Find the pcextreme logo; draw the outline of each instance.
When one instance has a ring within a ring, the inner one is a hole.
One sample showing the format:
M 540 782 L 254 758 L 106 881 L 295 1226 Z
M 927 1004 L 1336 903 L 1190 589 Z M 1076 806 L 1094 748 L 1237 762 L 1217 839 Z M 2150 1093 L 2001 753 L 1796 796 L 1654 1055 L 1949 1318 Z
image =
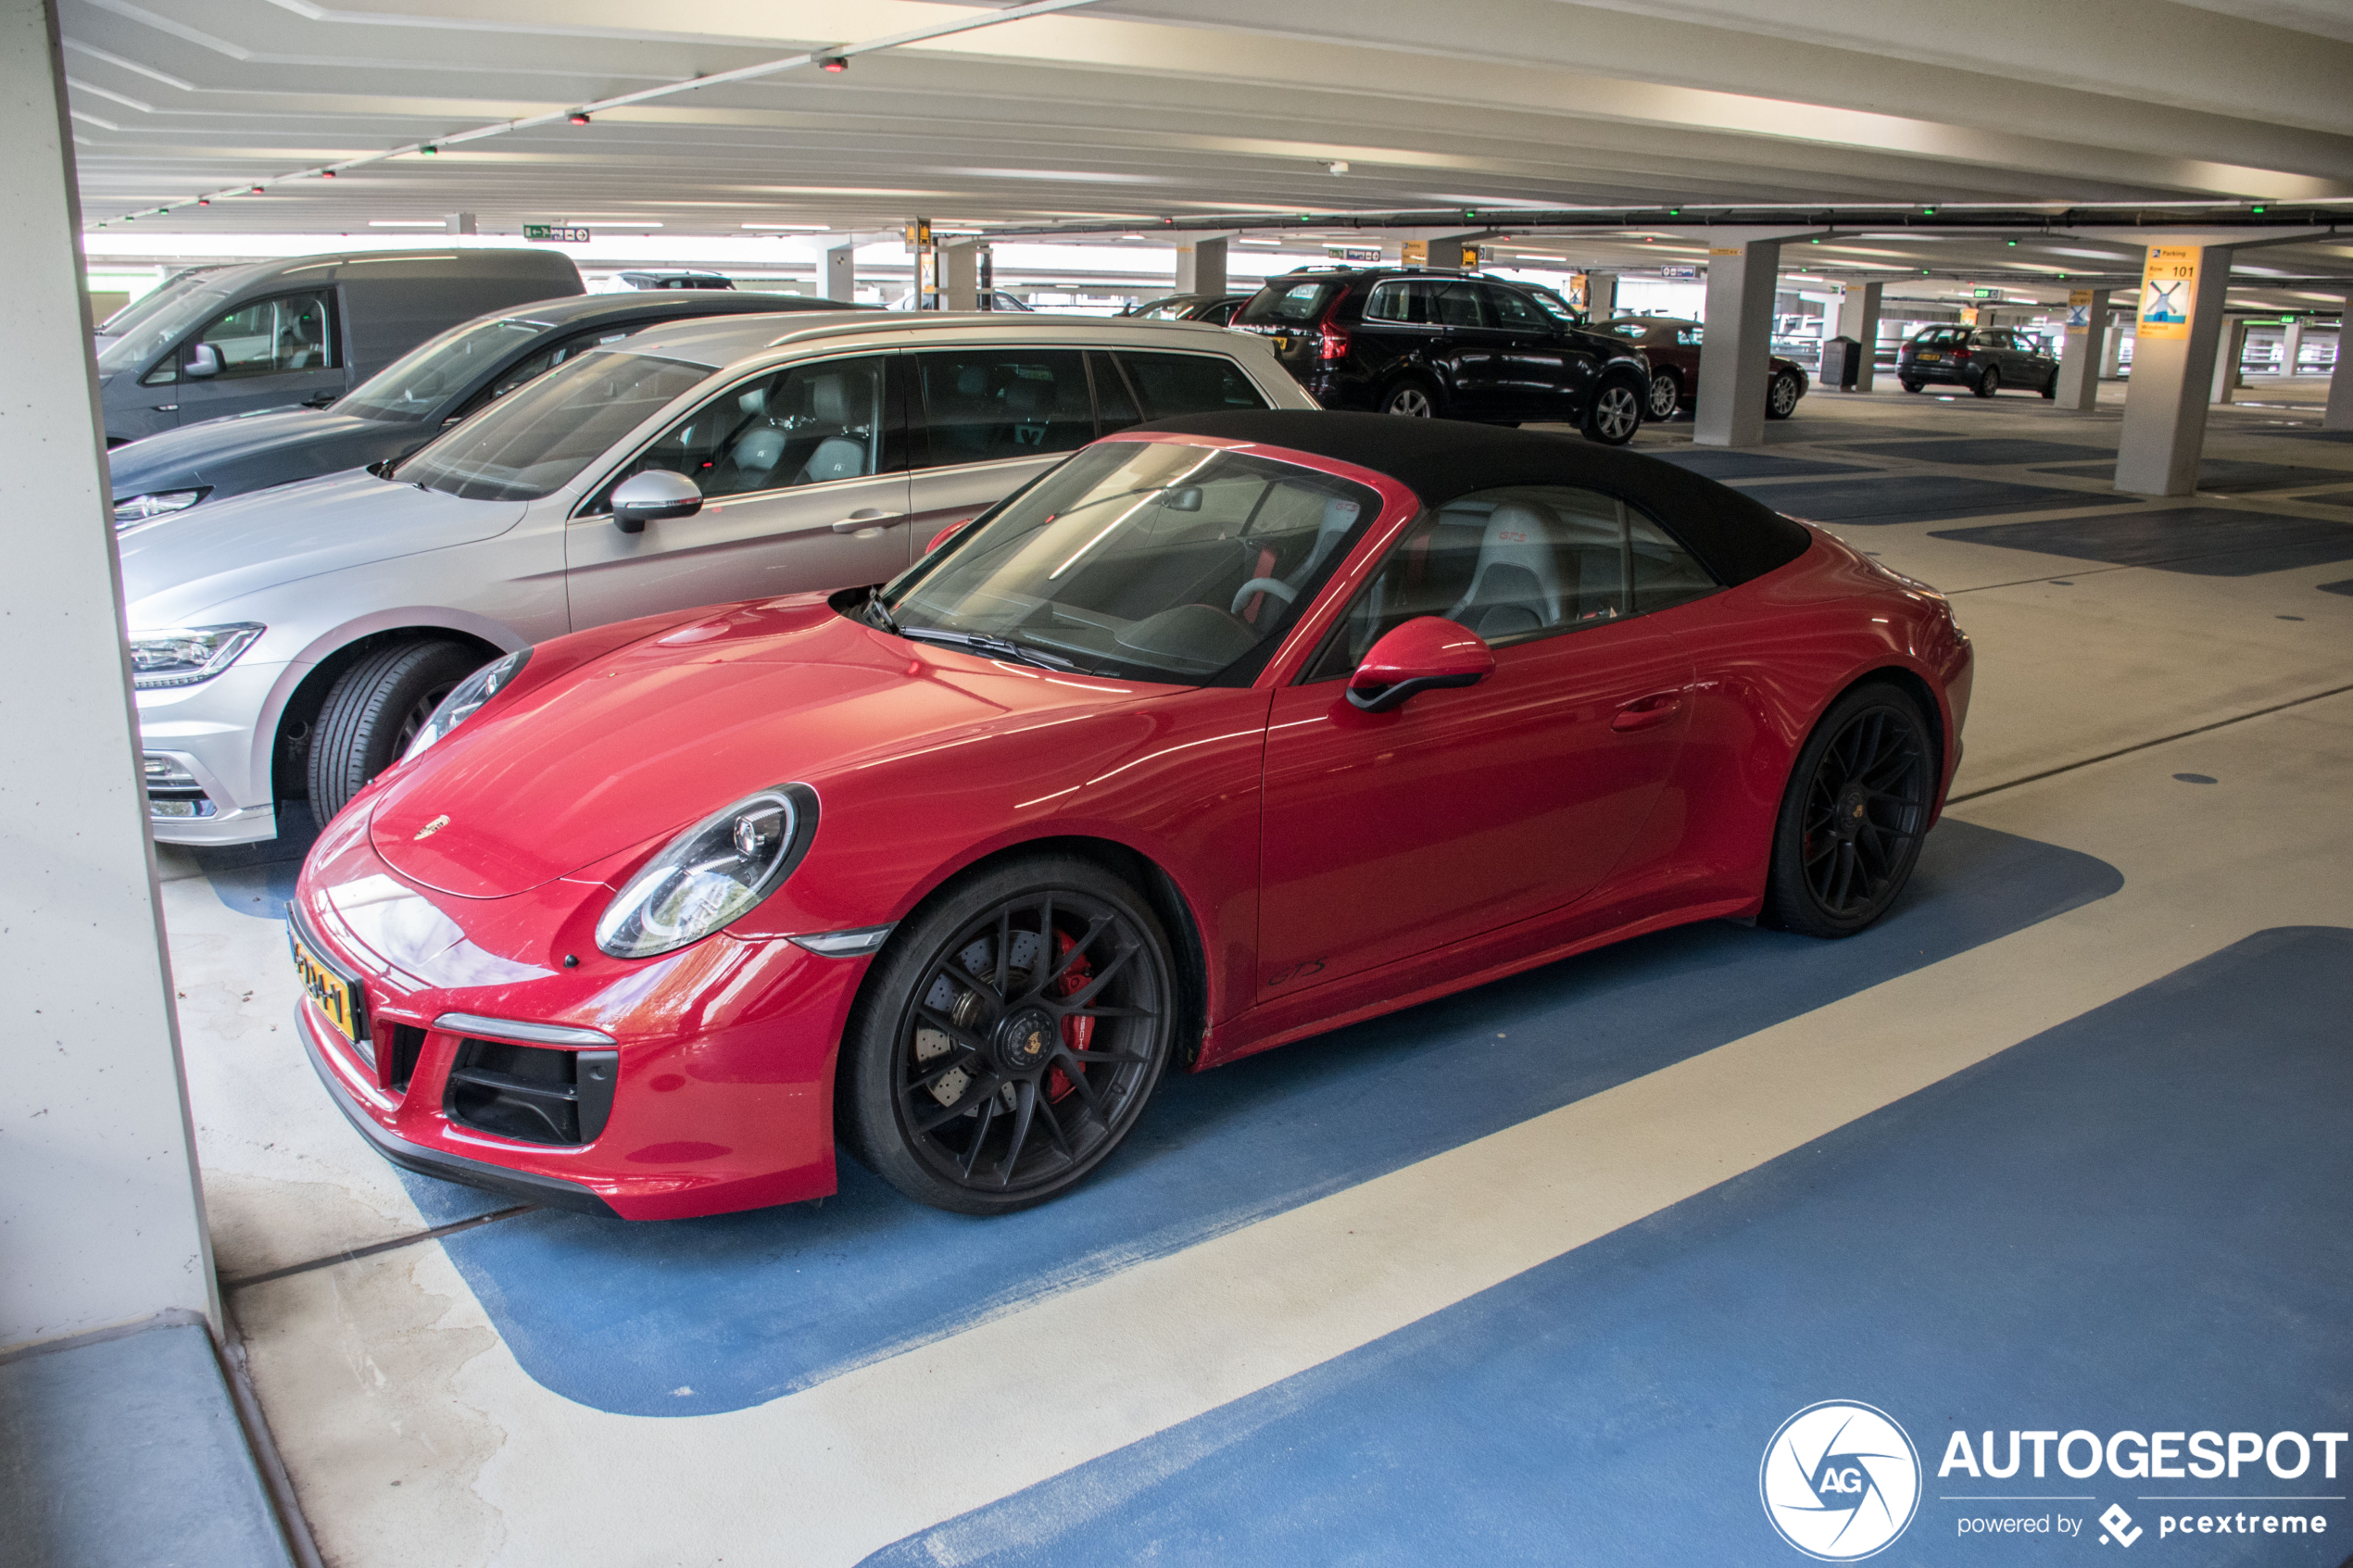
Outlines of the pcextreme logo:
M 1882 1411 L 1860 1402 L 1831 1400 L 1809 1406 L 1790 1417 L 1770 1437 L 1760 1466 L 1760 1496 L 1768 1519 L 1791 1547 L 1819 1561 L 1842 1562 L 1869 1558 L 1900 1537 L 1914 1517 L 1921 1493 L 1921 1467 L 1918 1453 L 1904 1429 Z

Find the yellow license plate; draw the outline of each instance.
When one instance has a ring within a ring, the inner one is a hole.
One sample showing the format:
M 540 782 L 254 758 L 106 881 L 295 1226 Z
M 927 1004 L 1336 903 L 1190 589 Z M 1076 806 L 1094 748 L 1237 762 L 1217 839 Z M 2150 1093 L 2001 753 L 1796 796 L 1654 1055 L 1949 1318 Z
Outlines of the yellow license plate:
M 1918 356 L 1919 360 L 1922 362 L 1931 362 L 1940 361 L 1942 358 L 1941 353 L 1924 352 Z
M 358 1043 L 359 1029 L 359 1000 L 356 987 L 320 962 L 289 924 L 288 935 L 292 956 L 299 981 L 313 1002 L 347 1040 Z

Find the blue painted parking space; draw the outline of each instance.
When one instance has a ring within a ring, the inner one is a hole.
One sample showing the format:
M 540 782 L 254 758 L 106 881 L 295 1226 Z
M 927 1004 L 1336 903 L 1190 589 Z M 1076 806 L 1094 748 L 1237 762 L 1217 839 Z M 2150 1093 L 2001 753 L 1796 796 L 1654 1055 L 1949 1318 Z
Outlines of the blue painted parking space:
M 2267 930 L 1739 1177 L 1334 1361 L 883 1550 L 870 1564 L 1052 1564 L 1802 1563 L 1768 1524 L 1759 1467 L 1780 1424 L 1818 1400 L 1864 1400 L 1901 1423 L 1921 1461 L 1918 1512 L 1878 1562 L 1969 1565 L 2095 1561 L 2118 1538 L 2139 1559 L 2185 1564 L 2337 1564 L 2353 1544 L 2353 1450 L 2336 1444 L 2332 1476 L 2311 1435 L 2353 1427 L 2352 1253 L 2340 1245 L 2344 1193 L 2352 1189 L 2353 929 Z M 2160 1430 L 2299 1436 L 2232 1474 L 2169 1478 L 2133 1476 L 2139 1443 Z M 2073 1479 L 2086 1447 L 2063 1445 L 2039 1480 L 2023 1465 L 2007 1480 L 1944 1469 L 1954 1433 L 2006 1462 L 2010 1431 L 2120 1439 L 2119 1469 Z
M 823 1204 L 647 1225 L 543 1211 L 448 1237 L 443 1243 L 526 1373 L 552 1390 L 599 1410 L 681 1417 L 759 1404 L 1036 1300 L 1416 1161 L 2103 897 L 2121 884 L 2113 868 L 2082 854 L 1951 821 L 1931 835 L 1912 888 L 1887 921 L 1857 937 L 1831 944 L 1718 922 L 1664 933 L 1202 1074 L 1174 1076 L 1126 1146 L 1096 1180 L 1051 1206 L 982 1222 L 911 1205 L 845 1160 L 841 1193 Z M 430 1214 L 439 1184 L 410 1178 Z

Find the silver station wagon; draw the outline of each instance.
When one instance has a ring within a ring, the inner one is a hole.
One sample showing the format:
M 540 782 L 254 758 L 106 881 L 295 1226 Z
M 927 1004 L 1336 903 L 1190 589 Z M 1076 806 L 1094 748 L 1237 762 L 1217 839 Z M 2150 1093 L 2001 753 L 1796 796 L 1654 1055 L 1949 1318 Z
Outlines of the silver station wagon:
M 840 314 L 733 318 L 651 328 L 547 373 L 402 460 L 249 494 L 125 529 L 119 536 L 150 812 L 160 841 L 220 846 L 275 835 L 279 802 L 306 797 L 321 823 L 402 752 L 445 696 L 486 661 L 576 629 L 709 603 L 880 583 L 904 569 L 942 530 L 982 510 L 1098 435 L 1148 420 L 1227 408 L 1315 407 L 1260 340 L 1197 323 L 1023 316 Z

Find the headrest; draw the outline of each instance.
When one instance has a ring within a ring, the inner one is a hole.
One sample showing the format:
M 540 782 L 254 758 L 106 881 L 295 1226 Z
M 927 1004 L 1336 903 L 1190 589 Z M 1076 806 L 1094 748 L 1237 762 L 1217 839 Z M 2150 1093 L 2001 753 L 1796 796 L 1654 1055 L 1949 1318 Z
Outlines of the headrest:
M 1047 417 L 1054 404 L 1053 383 L 1024 378 L 1010 383 L 1003 393 L 1006 412 L 1016 420 L 1030 420 Z
M 840 426 L 848 421 L 848 400 L 846 395 L 845 377 L 837 373 L 813 377 L 809 383 L 811 414 L 819 422 Z
M 737 396 L 738 408 L 747 416 L 756 417 L 765 412 L 768 383 L 761 381 Z

